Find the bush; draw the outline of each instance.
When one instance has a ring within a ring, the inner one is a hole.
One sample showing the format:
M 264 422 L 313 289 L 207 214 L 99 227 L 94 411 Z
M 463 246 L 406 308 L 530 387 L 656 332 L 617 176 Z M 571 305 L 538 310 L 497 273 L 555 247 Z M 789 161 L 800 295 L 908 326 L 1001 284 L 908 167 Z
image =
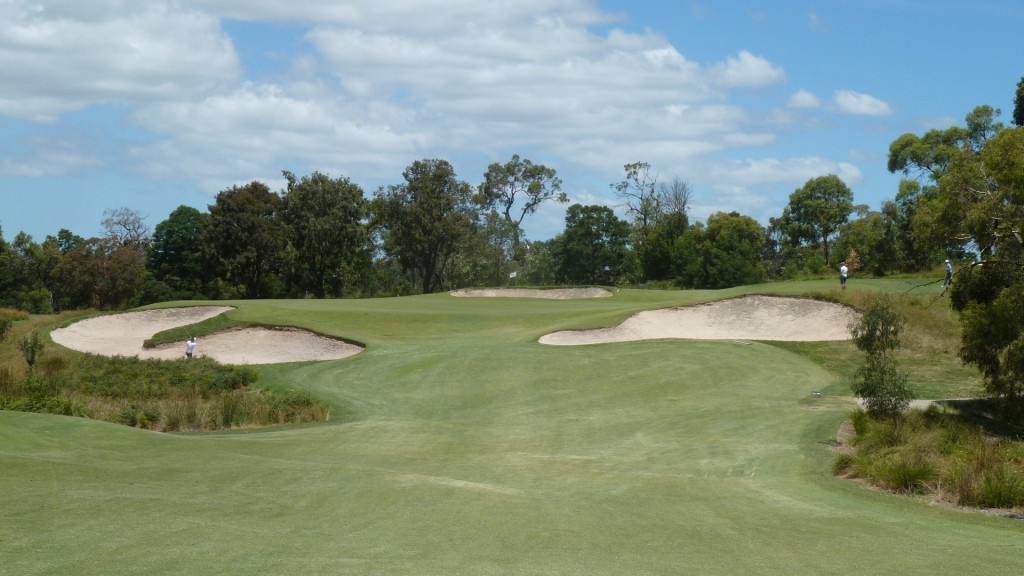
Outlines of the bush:
M 929 493 L 958 505 L 988 508 L 1011 508 L 1024 506 L 1024 451 L 1019 444 L 987 436 L 980 427 L 963 421 L 959 416 L 930 409 L 926 411 L 911 411 L 899 421 L 870 419 L 860 409 L 851 413 L 856 436 L 850 441 L 857 449 L 856 453 L 837 455 L 832 464 L 833 474 L 863 478 L 872 484 L 891 491 L 905 493 Z
M 983 497 L 984 505 L 997 508 L 1009 508 L 1024 505 L 1024 471 L 1009 463 L 1004 463 L 988 471 L 981 483 L 981 493 Z
M 929 485 L 937 476 L 936 466 L 925 457 L 915 453 L 902 451 L 896 453 L 880 462 L 873 469 L 873 475 L 878 484 L 888 489 L 900 492 L 921 493 L 926 491 Z

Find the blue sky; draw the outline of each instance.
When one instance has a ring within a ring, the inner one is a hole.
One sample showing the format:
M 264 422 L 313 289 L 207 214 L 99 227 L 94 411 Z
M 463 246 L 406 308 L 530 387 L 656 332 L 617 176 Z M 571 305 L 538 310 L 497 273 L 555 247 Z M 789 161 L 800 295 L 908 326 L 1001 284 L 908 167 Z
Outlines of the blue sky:
M 578 0 L 288 0 L 0 0 L 0 226 L 7 241 L 22 230 L 39 240 L 64 228 L 85 237 L 100 235 L 104 210 L 125 207 L 141 211 L 151 229 L 182 203 L 205 211 L 219 190 L 256 180 L 283 189 L 282 169 L 301 175 L 317 171 L 352 179 L 370 196 L 380 186 L 402 182 L 401 171 L 416 159 L 447 158 L 463 180 L 477 185 L 490 162 L 506 162 L 514 153 L 556 169 L 572 202 L 617 206 L 609 185 L 622 179 L 624 164 L 645 160 L 662 182 L 677 177 L 693 186 L 692 218 L 699 220 L 718 210 L 739 211 L 763 222 L 781 213 L 791 193 L 812 177 L 836 173 L 853 189 L 855 201 L 875 209 L 895 195 L 899 177 L 885 171 L 888 145 L 901 134 L 957 125 L 978 104 L 1000 108 L 1009 124 L 1017 81 L 1024 75 L 1024 4 L 1016 0 L 943 1 L 891 0 L 716 1 Z M 523 222 L 530 238 L 548 239 L 562 230 L 566 205 L 550 205 Z

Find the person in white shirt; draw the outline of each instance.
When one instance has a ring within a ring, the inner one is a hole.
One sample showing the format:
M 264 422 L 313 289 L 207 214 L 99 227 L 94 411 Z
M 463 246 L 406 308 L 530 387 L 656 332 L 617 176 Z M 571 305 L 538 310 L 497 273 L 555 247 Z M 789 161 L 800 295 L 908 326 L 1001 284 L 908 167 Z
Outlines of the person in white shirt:
M 194 350 L 196 345 L 195 337 L 191 337 L 186 344 L 186 357 L 190 359 L 193 357 Z
M 841 289 L 845 292 L 848 273 L 848 269 L 845 262 L 842 262 L 839 270 L 840 276 Z

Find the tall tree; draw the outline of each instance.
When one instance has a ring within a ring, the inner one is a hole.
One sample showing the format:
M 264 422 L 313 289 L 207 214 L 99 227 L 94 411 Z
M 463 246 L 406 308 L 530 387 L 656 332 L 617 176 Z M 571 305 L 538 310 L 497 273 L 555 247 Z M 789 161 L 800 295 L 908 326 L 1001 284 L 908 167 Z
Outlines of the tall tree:
M 302 290 L 311 292 L 320 298 L 342 294 L 347 283 L 353 282 L 355 275 L 368 273 L 359 266 L 368 259 L 362 257 L 366 247 L 367 231 L 364 222 L 366 203 L 362 189 L 345 177 L 333 178 L 318 172 L 300 179 L 290 172 L 284 171 L 288 183 L 283 205 L 283 220 L 287 228 L 289 242 L 294 250 L 297 281 Z
M 148 254 L 147 268 L 155 279 L 166 284 L 174 293 L 171 297 L 182 298 L 190 298 L 204 293 L 206 284 L 216 276 L 215 267 L 203 246 L 204 228 L 209 216 L 190 206 L 181 205 L 171 212 L 167 219 L 157 224 L 154 230 Z
M 937 221 L 946 235 L 980 248 L 981 261 L 959 270 L 952 291 L 952 304 L 961 314 L 962 333 L 961 358 L 967 363 L 976 365 L 983 375 L 988 392 L 1004 401 L 1004 406 L 1016 413 L 1024 412 L 1024 126 L 1002 130 L 987 141 L 979 154 L 967 148 L 952 163 L 948 174 L 939 182 L 939 202 L 944 216 Z
M 397 259 L 404 273 L 410 275 L 424 293 L 431 293 L 454 279 L 445 276 L 451 262 L 464 239 L 471 234 L 477 218 L 473 202 L 473 191 L 469 184 L 457 179 L 454 169 L 445 159 L 417 160 L 402 173 L 406 183 L 380 189 L 371 204 L 372 224 L 381 233 L 384 252 Z
M 630 227 L 628 223 L 616 217 L 612 209 L 604 206 L 574 204 L 567 210 L 564 232 L 556 238 L 553 249 L 562 279 L 570 284 L 615 284 L 618 278 L 632 279 L 635 269 L 633 255 L 629 248 Z
M 479 187 L 479 203 L 485 210 L 493 208 L 498 210 L 504 217 L 507 222 L 515 224 L 513 241 L 516 247 L 520 244 L 520 229 L 526 216 L 534 213 L 543 202 L 551 200 L 561 203 L 568 202 L 568 197 L 561 190 L 561 182 L 555 170 L 541 164 L 534 164 L 528 159 L 522 159 L 517 155 L 513 155 L 510 161 L 504 164 L 494 163 L 490 164 L 484 176 L 484 181 Z
M 728 213 L 718 212 L 708 217 L 706 225 L 691 227 L 686 236 L 677 241 L 675 257 L 677 264 L 679 284 L 686 287 L 717 289 L 760 282 L 766 277 L 760 258 L 767 237 L 764 228 L 753 218 L 734 212 Z
M 853 209 L 853 195 L 851 190 L 837 175 L 830 175 L 812 178 L 801 188 L 790 195 L 789 202 L 784 214 L 794 228 L 794 235 L 802 240 L 811 241 L 819 246 L 827 266 L 831 265 L 830 254 L 830 242 L 843 224 L 847 222 Z
M 150 240 L 149 233 L 149 227 L 145 224 L 143 215 L 137 210 L 125 207 L 113 209 L 105 209 L 104 218 L 101 222 L 105 237 L 113 239 L 121 245 L 130 246 L 140 250 L 145 250 Z
M 232 283 L 244 286 L 246 298 L 261 298 L 264 282 L 281 259 L 285 241 L 284 229 L 280 220 L 281 198 L 261 182 L 255 181 L 243 186 L 234 186 L 218 193 L 214 204 L 208 206 L 210 216 L 203 235 L 204 243 L 225 267 Z
M 653 223 L 660 211 L 659 197 L 657 193 L 657 174 L 652 174 L 650 164 L 646 162 L 636 162 L 624 165 L 625 177 L 623 181 L 610 185 L 623 202 L 628 215 L 632 218 L 642 233 L 645 233 L 649 225 Z

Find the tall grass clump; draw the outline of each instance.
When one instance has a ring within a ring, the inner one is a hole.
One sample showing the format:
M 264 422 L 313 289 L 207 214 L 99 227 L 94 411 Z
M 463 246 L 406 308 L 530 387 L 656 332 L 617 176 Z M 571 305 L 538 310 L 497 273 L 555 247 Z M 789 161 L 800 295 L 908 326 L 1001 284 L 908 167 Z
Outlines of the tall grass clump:
M 933 407 L 926 411 L 912 410 L 899 421 L 855 416 L 855 433 L 850 442 L 855 452 L 837 455 L 831 470 L 838 475 L 863 479 L 873 485 L 893 492 L 923 494 L 957 505 L 984 508 L 1024 508 L 1024 457 L 1018 444 L 989 435 L 980 426 L 963 421 L 958 413 L 941 413 Z

